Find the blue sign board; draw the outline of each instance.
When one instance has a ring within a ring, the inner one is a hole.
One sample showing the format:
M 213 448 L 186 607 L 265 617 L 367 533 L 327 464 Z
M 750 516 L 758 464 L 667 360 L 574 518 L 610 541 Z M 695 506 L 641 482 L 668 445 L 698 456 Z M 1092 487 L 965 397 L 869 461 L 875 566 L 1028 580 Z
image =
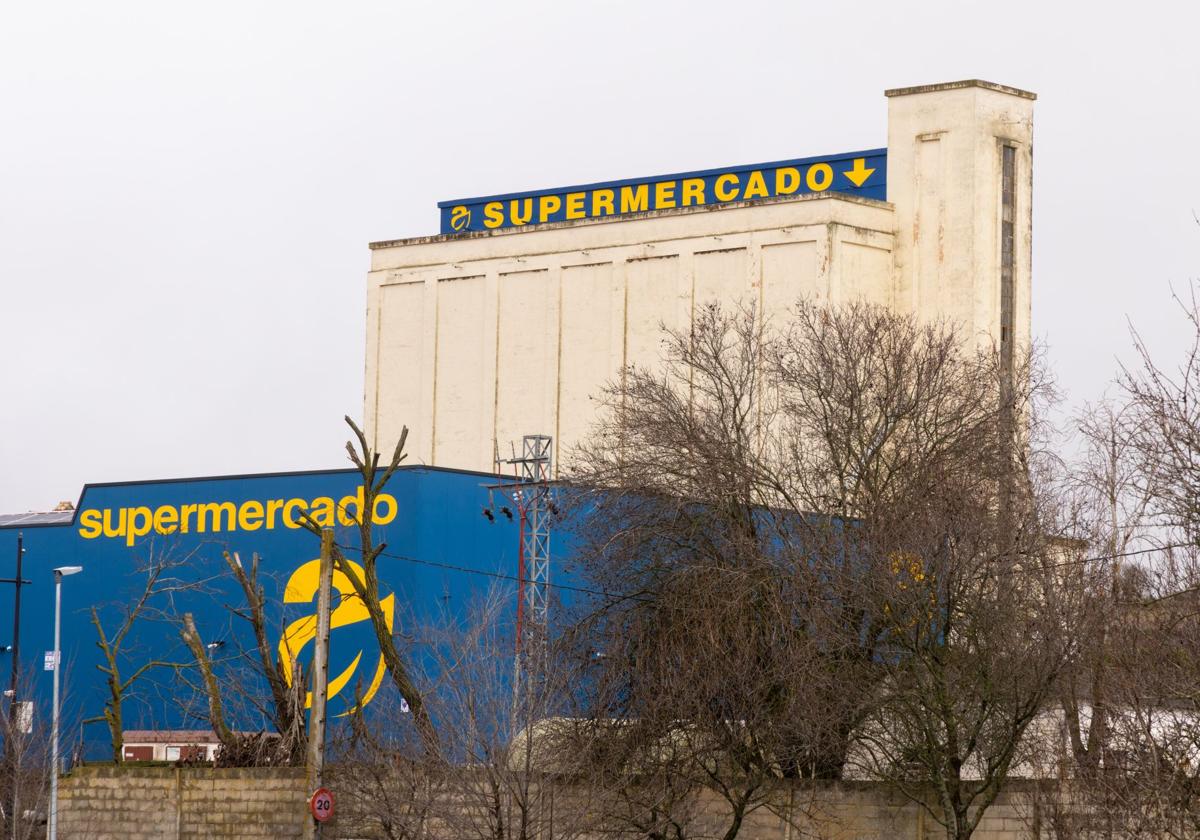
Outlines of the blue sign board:
M 78 724 L 102 715 L 107 694 L 91 609 L 110 635 L 146 584 L 145 564 L 166 559 L 179 584 L 169 596 L 155 596 L 124 642 L 122 666 L 126 676 L 148 661 L 191 662 L 178 634 L 178 616 L 191 611 L 203 640 L 213 645 L 219 669 L 246 669 L 254 648 L 249 625 L 233 612 L 246 603 L 222 555 L 236 552 L 244 565 L 258 553 L 272 640 L 283 657 L 304 663 L 312 654 L 319 539 L 299 525 L 301 510 L 335 529 L 335 538 L 353 561 L 362 504 L 358 472 L 353 469 L 86 486 L 70 523 L 0 527 L 0 577 L 14 576 L 18 533 L 24 546 L 22 605 L 20 647 L 23 699 L 35 699 L 39 715 L 47 715 L 51 674 L 42 672 L 43 653 L 53 649 L 53 567 L 80 565 L 84 571 L 62 580 L 64 719 Z M 519 526 L 506 516 L 484 517 L 480 510 L 491 505 L 496 476 L 415 466 L 396 472 L 372 514 L 377 541 L 388 544 L 379 562 L 381 604 L 398 634 L 410 635 L 425 624 L 463 614 L 472 599 L 493 589 L 515 590 Z M 331 717 L 351 713 L 393 691 L 365 610 L 343 575 L 336 573 L 329 669 Z M 195 696 L 194 672 L 187 681 L 169 667 L 154 667 L 134 685 L 124 709 L 125 729 L 170 729 L 203 727 L 203 699 Z M 248 730 L 270 727 L 260 708 L 230 703 L 231 724 Z M 13 586 L 0 586 L 0 644 L 11 644 Z M 91 756 L 104 755 L 108 732 L 102 722 L 83 732 Z M 7 685 L 9 660 L 4 657 L 0 669 Z
M 831 155 L 552 189 L 439 202 L 442 234 L 466 233 L 566 221 L 604 218 L 648 211 L 706 206 L 816 193 L 839 193 L 886 201 L 886 148 Z

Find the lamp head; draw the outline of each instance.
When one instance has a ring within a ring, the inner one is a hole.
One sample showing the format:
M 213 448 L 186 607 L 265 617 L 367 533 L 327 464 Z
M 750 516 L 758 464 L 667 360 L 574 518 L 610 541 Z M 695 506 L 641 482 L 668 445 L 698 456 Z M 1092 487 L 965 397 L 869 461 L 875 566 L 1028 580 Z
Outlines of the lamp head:
M 83 570 L 83 566 L 63 566 L 52 569 L 56 576 L 61 577 L 77 574 Z

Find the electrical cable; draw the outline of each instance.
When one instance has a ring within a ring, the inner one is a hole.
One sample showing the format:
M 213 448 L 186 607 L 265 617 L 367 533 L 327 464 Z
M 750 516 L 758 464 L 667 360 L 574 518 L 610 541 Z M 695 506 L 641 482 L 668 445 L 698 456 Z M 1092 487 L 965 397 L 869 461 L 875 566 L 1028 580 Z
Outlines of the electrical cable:
M 516 576 L 434 561 L 383 551 L 378 555 L 410 563 L 512 582 L 520 583 L 521 579 Z M 1158 547 L 1134 550 L 1108 555 L 1098 555 L 1082 558 L 1076 558 L 1049 565 L 1050 569 L 1130 557 L 1188 546 L 1188 543 L 1171 543 Z M 582 593 L 617 600 L 632 600 L 645 603 L 652 603 L 654 599 L 638 595 L 617 593 L 546 581 L 545 585 L 558 590 Z M 1046 567 L 998 570 L 997 574 L 1036 573 L 1045 571 Z M 346 546 L 338 544 L 340 548 L 361 553 L 361 548 L 353 546 Z
M 420 565 L 482 576 L 500 580 L 520 583 L 521 579 L 516 576 L 462 566 L 423 559 L 384 551 L 379 553 L 380 556 Z M 643 596 L 622 594 L 546 581 L 544 585 L 561 590 L 589 594 L 611 599 L 624 600 L 634 600 L 649 603 L 654 600 Z M 362 548 L 337 544 L 339 548 L 361 553 Z

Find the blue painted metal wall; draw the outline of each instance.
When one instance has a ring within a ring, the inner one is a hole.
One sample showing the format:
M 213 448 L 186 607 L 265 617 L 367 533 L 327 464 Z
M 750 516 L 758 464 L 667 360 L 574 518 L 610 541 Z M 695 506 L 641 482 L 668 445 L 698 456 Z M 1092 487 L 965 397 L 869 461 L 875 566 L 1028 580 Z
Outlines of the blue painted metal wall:
M 222 551 L 237 551 L 245 563 L 258 552 L 276 640 L 288 624 L 315 612 L 315 600 L 283 603 L 288 579 L 320 553 L 317 537 L 302 529 L 287 526 L 282 505 L 276 505 L 273 523 L 265 520 L 270 503 L 298 499 L 319 511 L 321 498 L 338 502 L 354 496 L 358 475 L 352 470 L 93 485 L 85 487 L 72 524 L 0 529 L 0 578 L 14 575 L 18 531 L 25 538 L 24 577 L 35 582 L 22 593 L 21 665 L 30 676 L 39 716 L 47 711 L 52 674 L 43 670 L 43 653 L 53 647 L 53 567 L 80 564 L 84 571 L 63 581 L 64 720 L 76 722 L 102 714 L 106 691 L 98 665 L 102 660 L 88 612 L 93 605 L 108 628 L 119 623 L 121 607 L 138 594 L 145 581 L 135 568 L 153 553 L 187 559 L 175 574 L 188 581 L 207 581 L 204 592 L 180 592 L 169 607 L 176 614 L 191 610 L 205 640 L 227 642 L 215 655 L 226 658 L 250 644 L 248 628 L 226 608 L 244 603 L 239 588 L 225 572 Z M 386 490 L 395 500 L 395 517 L 376 527 L 377 540 L 388 543 L 379 565 L 383 596 L 394 594 L 396 632 L 406 633 L 422 622 L 462 613 L 470 600 L 496 586 L 515 592 L 518 524 L 500 515 L 492 522 L 481 514 L 495 476 L 414 466 L 397 472 Z M 198 723 L 183 705 L 196 702 L 166 668 L 154 670 L 125 707 L 125 729 L 195 727 Z M 330 677 L 351 673 L 345 688 L 331 700 L 330 713 L 344 712 L 353 701 L 355 687 L 367 688 L 380 660 L 368 622 L 334 628 L 331 640 Z M 127 642 L 126 673 L 152 658 L 188 661 L 174 625 L 148 620 L 139 622 Z M 194 510 L 184 534 L 177 518 L 185 506 L 226 502 L 230 505 L 217 513 L 220 531 L 209 514 L 200 533 Z M 10 642 L 13 586 L 0 586 L 0 643 Z M 103 755 L 108 732 L 101 723 L 87 728 L 90 755 Z M 357 547 L 357 528 L 339 523 L 335 530 L 340 544 Z M 236 725 L 249 728 L 264 726 L 265 720 L 241 707 Z M 384 678 L 377 698 L 384 698 L 392 688 Z M 0 660 L 0 670 L 7 685 L 8 660 Z M 308 643 L 299 659 L 312 655 Z

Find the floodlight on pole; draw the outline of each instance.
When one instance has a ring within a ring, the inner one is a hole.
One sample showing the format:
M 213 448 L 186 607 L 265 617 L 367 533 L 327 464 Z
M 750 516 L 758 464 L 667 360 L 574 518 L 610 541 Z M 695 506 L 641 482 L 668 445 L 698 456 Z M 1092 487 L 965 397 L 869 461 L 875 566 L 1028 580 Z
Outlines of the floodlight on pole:
M 53 670 L 52 725 L 51 741 L 52 757 L 50 769 L 50 798 L 48 818 L 48 840 L 57 840 L 57 821 L 59 758 L 60 679 L 61 653 L 61 586 L 63 577 L 76 574 L 83 570 L 83 566 L 61 566 L 53 569 L 55 584 L 55 610 Z

